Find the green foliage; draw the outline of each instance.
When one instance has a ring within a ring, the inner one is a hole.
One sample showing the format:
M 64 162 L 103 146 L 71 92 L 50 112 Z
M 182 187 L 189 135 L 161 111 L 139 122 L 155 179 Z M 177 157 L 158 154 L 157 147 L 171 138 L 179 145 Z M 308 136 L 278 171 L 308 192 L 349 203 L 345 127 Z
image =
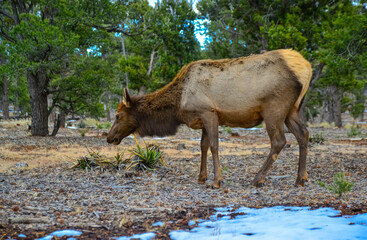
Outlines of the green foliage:
M 124 72 L 128 73 L 129 79 L 130 80 L 129 84 L 129 88 L 138 90 L 139 88 L 148 84 L 149 77 L 147 74 L 147 70 L 144 64 L 143 59 L 141 56 L 137 55 L 130 55 L 127 59 L 124 57 L 121 58 L 119 62 L 120 69 L 123 73 Z
M 88 133 L 90 129 L 88 128 L 79 128 L 78 131 L 80 133 L 81 137 L 83 137 L 84 138 L 86 134 L 87 133 Z
M 309 142 L 315 144 L 323 144 L 325 142 L 325 138 L 323 137 L 321 133 L 316 133 L 318 134 L 315 134 L 310 137 L 309 138 Z
M 110 129 L 112 125 L 111 122 L 106 122 L 104 123 L 97 123 L 96 125 L 97 129 L 101 130 L 104 129 Z
M 83 120 L 82 120 L 77 124 L 78 128 L 79 128 L 83 129 L 87 127 L 87 125 L 85 121 Z
M 129 82 L 129 88 L 137 90 L 144 88 L 149 91 L 157 90 L 172 80 L 183 65 L 200 58 L 200 47 L 198 42 L 195 37 L 195 29 L 194 22 L 197 16 L 193 9 L 192 4 L 188 1 L 176 1 L 164 0 L 157 2 L 154 8 L 147 8 L 143 7 L 136 13 L 140 18 L 146 20 L 141 24 L 146 26 L 146 31 L 141 34 L 132 38 L 124 37 L 127 51 L 127 55 L 120 60 L 120 67 L 121 71 L 128 73 Z M 127 23 L 126 27 L 130 27 L 130 23 Z
M 130 152 L 133 154 L 133 157 L 129 162 L 125 170 L 129 170 L 133 168 L 140 170 L 154 170 L 154 167 L 159 163 L 162 165 L 166 165 L 162 157 L 162 152 L 160 151 L 158 146 L 156 145 L 149 146 L 145 144 L 145 147 L 141 147 L 136 138 L 135 137 L 136 145 L 137 149 Z
M 228 126 L 223 126 L 224 131 L 229 134 L 233 133 L 232 132 L 232 129 Z
M 225 172 L 227 172 L 229 171 L 228 167 L 224 166 L 222 166 L 221 171 L 221 172 L 224 176 Z
M 361 135 L 362 134 L 362 130 L 361 130 L 360 126 L 356 125 L 358 126 L 351 126 L 351 127 L 348 132 L 347 135 L 349 137 L 356 137 Z
M 345 193 L 351 190 L 354 185 L 354 184 L 345 180 L 345 176 L 343 172 L 338 172 L 334 174 L 333 178 L 334 184 L 332 185 L 328 185 L 325 183 L 321 181 L 318 181 L 318 185 L 322 187 L 327 189 L 332 192 L 339 195 L 340 198 L 344 192 Z

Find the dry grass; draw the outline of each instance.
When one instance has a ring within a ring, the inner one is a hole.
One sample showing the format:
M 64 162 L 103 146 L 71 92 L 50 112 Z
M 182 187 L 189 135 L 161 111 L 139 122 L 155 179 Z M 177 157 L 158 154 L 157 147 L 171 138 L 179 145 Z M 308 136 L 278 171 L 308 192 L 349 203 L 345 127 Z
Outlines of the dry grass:
M 0 128 L 11 129 L 13 129 L 17 127 L 25 127 L 26 130 L 31 123 L 30 120 L 15 120 L 17 121 L 11 120 L 13 121 L 1 121 L 0 124 Z
M 47 166 L 62 162 L 68 162 L 75 163 L 75 159 L 89 154 L 89 150 L 85 146 L 64 144 L 58 146 L 42 147 L 34 145 L 23 146 L 11 145 L 0 145 L 0 172 L 5 172 L 11 169 L 12 166 L 17 163 L 27 163 L 29 169 L 43 166 Z M 163 153 L 164 158 L 175 159 L 190 159 L 195 158 L 200 159 L 200 142 L 196 140 L 185 139 L 177 141 L 175 137 L 167 137 L 169 138 L 156 140 L 150 138 L 146 138 L 147 144 L 159 145 Z M 262 154 L 268 151 L 270 144 L 264 144 L 256 143 L 249 145 L 245 145 L 241 142 L 220 142 L 220 156 L 243 156 L 250 155 L 254 153 Z M 92 150 L 100 153 L 108 158 L 114 158 L 117 152 L 121 152 L 130 150 L 135 146 L 131 145 L 125 145 L 113 146 L 105 144 L 107 145 L 104 147 L 91 147 Z M 185 145 L 185 149 L 179 150 L 171 147 L 178 145 L 179 142 Z

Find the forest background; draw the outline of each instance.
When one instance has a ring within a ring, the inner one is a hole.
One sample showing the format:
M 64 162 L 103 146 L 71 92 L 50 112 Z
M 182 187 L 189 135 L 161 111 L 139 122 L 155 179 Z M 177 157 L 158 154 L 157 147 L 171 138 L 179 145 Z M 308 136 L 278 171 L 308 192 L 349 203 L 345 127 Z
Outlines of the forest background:
M 9 105 L 15 115 L 32 114 L 31 135 L 49 136 L 49 116 L 57 114 L 59 122 L 63 122 L 66 116 L 105 118 L 111 122 L 112 109 L 116 109 L 122 97 L 122 90 L 125 86 L 136 95 L 158 90 L 171 81 L 184 64 L 201 59 L 234 58 L 281 48 L 291 48 L 298 51 L 312 63 L 313 73 L 312 81 L 301 110 L 302 117 L 312 123 L 316 119 L 342 126 L 342 113 L 349 113 L 352 118 L 362 122 L 366 106 L 367 78 L 367 1 L 356 1 L 338 0 L 334 1 L 294 0 L 199 0 L 194 2 L 185 0 L 159 0 L 152 7 L 147 0 L 97 0 L 0 0 L 0 107 L 4 119 L 9 118 Z M 201 45 L 197 38 L 201 32 L 206 41 Z

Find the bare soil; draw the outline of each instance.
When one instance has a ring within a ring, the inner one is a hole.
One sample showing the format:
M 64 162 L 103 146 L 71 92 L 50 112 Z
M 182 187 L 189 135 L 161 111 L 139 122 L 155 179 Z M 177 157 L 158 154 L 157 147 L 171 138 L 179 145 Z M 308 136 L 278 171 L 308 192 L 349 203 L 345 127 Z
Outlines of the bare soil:
M 298 168 L 298 146 L 292 134 L 286 133 L 288 145 L 283 149 L 268 175 L 263 188 L 254 188 L 250 183 L 265 160 L 271 144 L 264 129 L 252 131 L 235 129 L 228 133 L 222 129 L 220 135 L 220 158 L 224 180 L 221 189 L 211 189 L 213 174 L 211 158 L 208 159 L 209 180 L 203 185 L 197 182 L 200 163 L 200 142 L 201 132 L 182 127 L 176 136 L 164 138 L 145 138 L 146 143 L 158 144 L 168 166 L 158 168 L 154 171 L 136 172 L 127 172 L 97 168 L 87 171 L 80 169 L 71 169 L 78 157 L 87 156 L 91 150 L 112 158 L 119 152 L 125 151 L 125 157 L 129 156 L 128 150 L 135 147 L 135 139 L 127 138 L 118 146 L 107 145 L 105 137 L 97 136 L 97 131 L 91 131 L 83 139 L 77 130 L 61 129 L 57 137 L 31 137 L 24 125 L 0 126 L 0 239 L 16 238 L 21 233 L 32 239 L 45 236 L 56 230 L 73 229 L 82 231 L 81 239 L 105 239 L 150 231 L 156 232 L 156 239 L 169 239 L 169 230 L 192 228 L 196 225 L 187 226 L 190 220 L 207 219 L 217 208 L 230 205 L 260 208 L 270 206 L 284 205 L 289 206 L 332 207 L 341 210 L 343 214 L 355 214 L 367 212 L 367 149 L 366 130 L 357 138 L 349 138 L 345 129 L 310 128 L 310 135 L 322 134 L 325 139 L 324 144 L 310 144 L 307 167 L 309 180 L 303 188 L 294 186 Z M 331 185 L 333 175 L 337 172 L 344 172 L 347 180 L 354 183 L 352 191 L 344 194 L 341 198 L 318 185 L 319 179 Z M 151 225 L 159 220 L 165 224 L 159 228 Z

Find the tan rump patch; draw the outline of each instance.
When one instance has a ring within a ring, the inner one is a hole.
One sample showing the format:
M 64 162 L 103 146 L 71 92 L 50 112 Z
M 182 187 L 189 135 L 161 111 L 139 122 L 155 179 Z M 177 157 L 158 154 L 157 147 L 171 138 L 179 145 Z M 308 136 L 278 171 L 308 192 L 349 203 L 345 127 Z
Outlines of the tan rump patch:
M 272 157 L 275 162 L 276 158 L 277 160 L 278 154 L 273 154 Z
M 311 64 L 305 59 L 304 59 L 302 55 L 295 51 L 288 49 L 284 49 L 282 50 L 278 50 L 285 60 L 288 66 L 294 73 L 297 77 L 298 81 L 303 85 L 302 90 L 295 104 L 297 110 L 309 86 L 310 80 L 311 82 L 312 71 Z

